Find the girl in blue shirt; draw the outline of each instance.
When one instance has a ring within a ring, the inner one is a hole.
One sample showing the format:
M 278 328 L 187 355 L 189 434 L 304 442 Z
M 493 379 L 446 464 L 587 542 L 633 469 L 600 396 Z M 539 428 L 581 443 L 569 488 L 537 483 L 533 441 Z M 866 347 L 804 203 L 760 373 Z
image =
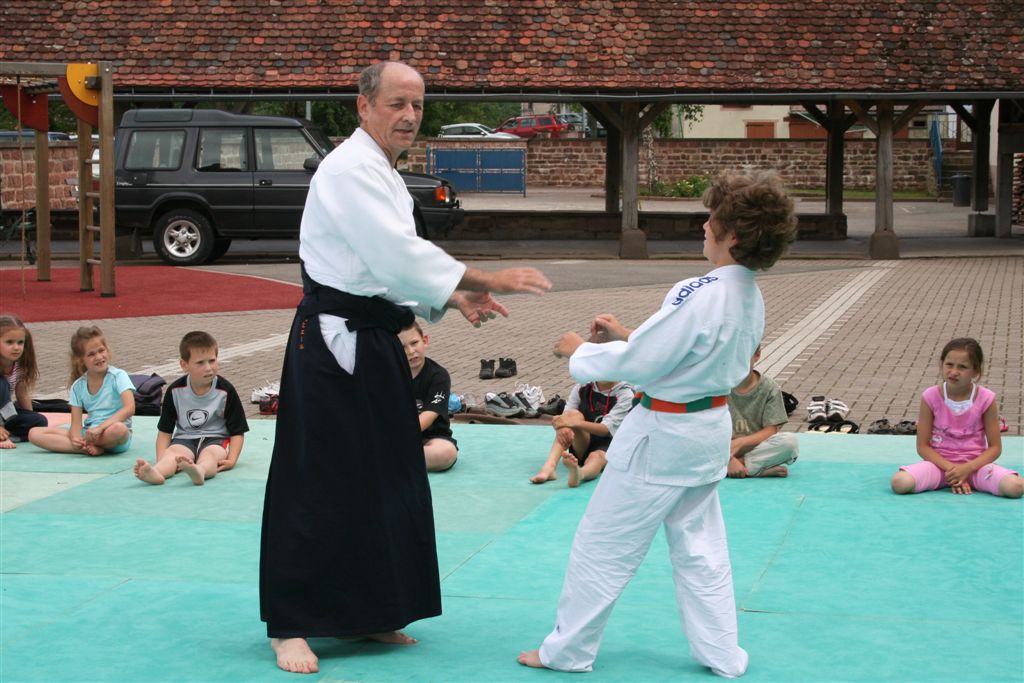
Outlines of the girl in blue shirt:
M 70 429 L 64 426 L 35 428 L 29 432 L 29 439 L 34 445 L 53 452 L 78 453 L 94 456 L 106 453 L 117 454 L 128 450 L 132 441 L 131 418 L 135 411 L 134 386 L 126 372 L 109 364 L 111 353 L 101 330 L 95 326 L 83 326 L 76 331 L 71 340 L 71 363 L 70 388 L 71 420 Z

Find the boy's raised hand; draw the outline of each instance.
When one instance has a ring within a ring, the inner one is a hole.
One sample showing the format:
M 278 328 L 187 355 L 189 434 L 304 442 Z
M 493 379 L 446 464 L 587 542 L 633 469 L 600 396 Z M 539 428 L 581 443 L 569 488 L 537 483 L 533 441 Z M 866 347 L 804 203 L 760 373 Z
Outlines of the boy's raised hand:
M 633 331 L 623 325 L 611 314 L 600 314 L 592 321 L 590 331 L 592 340 L 599 343 L 606 341 L 621 341 L 627 339 Z

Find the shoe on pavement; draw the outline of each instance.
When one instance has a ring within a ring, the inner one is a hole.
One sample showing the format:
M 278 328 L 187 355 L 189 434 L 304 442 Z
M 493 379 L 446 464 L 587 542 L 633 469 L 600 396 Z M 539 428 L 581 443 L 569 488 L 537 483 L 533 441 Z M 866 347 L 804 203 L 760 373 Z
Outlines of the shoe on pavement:
M 537 385 L 530 385 L 524 382 L 516 384 L 515 393 L 522 393 L 528 400 L 532 407 L 537 408 L 545 404 L 545 398 L 541 386 Z
M 479 373 L 479 379 L 493 379 L 495 376 L 495 359 L 480 359 L 481 367 Z
M 254 389 L 251 395 L 251 403 L 258 404 L 264 399 L 272 396 L 276 397 L 279 393 L 279 382 L 270 382 L 262 386 Z
M 535 418 L 539 415 L 537 408 L 531 403 L 526 395 L 522 392 L 516 392 L 509 397 L 522 405 L 524 414 L 523 416 L 527 418 Z
M 486 395 L 485 408 L 488 413 L 501 417 L 508 418 L 515 418 L 523 416 L 524 410 L 522 406 L 505 392 L 496 393 L 490 392 Z
M 514 376 L 517 374 L 517 368 L 516 361 L 511 358 L 499 358 L 497 368 L 494 372 L 494 377 L 499 378 L 506 378 Z
M 538 407 L 538 413 L 553 416 L 562 414 L 565 408 L 566 402 L 559 394 L 555 394 L 549 401 Z

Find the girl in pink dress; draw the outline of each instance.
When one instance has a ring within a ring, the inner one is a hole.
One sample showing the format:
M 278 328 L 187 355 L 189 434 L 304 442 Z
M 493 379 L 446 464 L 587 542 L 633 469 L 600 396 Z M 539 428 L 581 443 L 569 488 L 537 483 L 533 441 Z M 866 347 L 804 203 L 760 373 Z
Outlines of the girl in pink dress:
M 1020 498 L 1024 492 L 1024 482 L 1017 472 L 994 464 L 1001 453 L 998 408 L 994 392 L 976 383 L 982 372 L 983 356 L 979 343 L 970 337 L 951 340 L 944 348 L 941 355 L 942 384 L 930 387 L 923 392 L 917 429 L 917 450 L 923 462 L 901 467 L 891 480 L 892 490 L 898 494 L 915 493 L 949 487 L 955 494 L 970 494 L 974 489 L 1009 498 Z

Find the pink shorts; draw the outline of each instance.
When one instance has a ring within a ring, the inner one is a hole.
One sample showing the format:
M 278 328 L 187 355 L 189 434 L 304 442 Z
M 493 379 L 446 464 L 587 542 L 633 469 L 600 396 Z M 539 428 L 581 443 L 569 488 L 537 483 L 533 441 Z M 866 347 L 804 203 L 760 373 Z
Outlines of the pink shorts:
M 948 488 L 943 471 L 933 463 L 926 461 L 898 468 L 902 471 L 908 472 L 915 480 L 915 493 Z M 993 463 L 984 466 L 971 475 L 969 482 L 972 490 L 983 491 L 995 495 L 999 495 L 999 483 L 1004 476 L 1019 474 L 1013 471 Z

